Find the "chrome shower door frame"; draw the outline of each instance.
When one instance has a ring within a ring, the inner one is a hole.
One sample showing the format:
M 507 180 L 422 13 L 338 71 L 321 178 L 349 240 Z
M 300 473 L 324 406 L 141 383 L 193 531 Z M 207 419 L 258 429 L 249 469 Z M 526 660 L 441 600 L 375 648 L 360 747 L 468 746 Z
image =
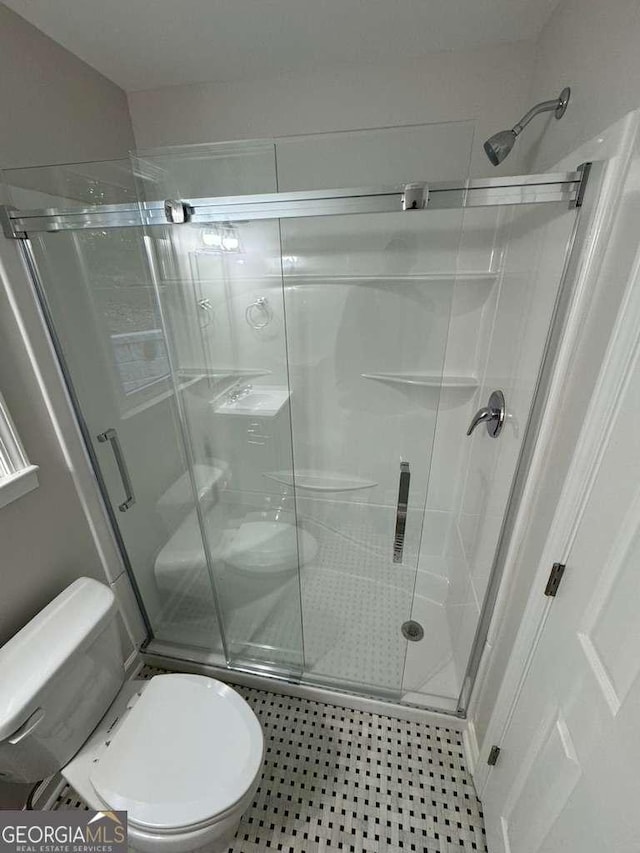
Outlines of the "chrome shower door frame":
M 574 208 L 589 203 L 597 193 L 588 183 L 590 163 L 573 172 L 483 179 L 429 184 L 424 207 L 405 207 L 405 193 L 410 186 L 415 192 L 416 183 L 400 187 L 347 189 L 215 198 L 182 199 L 172 203 L 183 205 L 184 222 L 197 223 L 227 222 L 231 219 L 252 220 L 395 212 L 402 211 L 413 214 L 456 208 L 563 202 Z M 174 225 L 166 201 L 63 209 L 19 210 L 5 207 L 0 210 L 0 222 L 6 237 L 20 240 L 23 245 L 23 259 L 34 285 L 69 392 L 71 401 L 97 478 L 104 504 L 148 631 L 148 644 L 154 641 L 153 632 L 108 495 L 83 417 L 51 316 L 47 310 L 45 293 L 29 243 L 29 234 L 37 231 L 52 232 L 100 228 L 145 227 Z M 576 221 L 574 236 L 560 287 L 536 388 L 491 574 L 462 689 L 455 714 L 463 718 L 478 673 L 501 581 L 511 535 L 515 525 L 519 504 L 527 479 L 545 405 L 547 392 L 572 295 L 571 273 L 577 262 L 575 249 L 579 244 L 589 216 L 579 216 Z M 266 676 L 282 678 L 278 673 L 264 672 Z
M 391 187 L 373 187 L 207 198 L 197 198 L 73 208 L 49 208 L 33 210 L 19 210 L 5 206 L 0 209 L 0 224 L 7 237 L 19 239 L 35 231 L 53 231 L 134 227 L 172 224 L 225 222 L 231 220 L 243 221 L 357 214 L 384 213 L 403 211 L 412 215 L 446 209 L 558 202 L 579 206 L 588 177 L 587 163 L 575 171 L 511 177 L 472 179 L 464 181 L 423 184 L 427 196 L 424 207 L 405 207 L 405 193 L 413 193 L 417 183 Z M 181 206 L 183 214 L 178 223 L 174 212 L 177 206 Z

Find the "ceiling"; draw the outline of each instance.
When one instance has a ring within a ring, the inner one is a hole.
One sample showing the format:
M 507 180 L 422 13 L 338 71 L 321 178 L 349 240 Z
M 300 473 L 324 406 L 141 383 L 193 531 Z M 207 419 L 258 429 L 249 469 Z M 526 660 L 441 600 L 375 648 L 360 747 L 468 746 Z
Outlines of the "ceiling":
M 132 91 L 193 82 L 245 80 L 291 72 L 302 73 L 337 64 L 394 63 L 437 51 L 462 49 L 510 41 L 535 39 L 558 0 L 52 0 L 4 0 L 5 4 L 123 88 Z

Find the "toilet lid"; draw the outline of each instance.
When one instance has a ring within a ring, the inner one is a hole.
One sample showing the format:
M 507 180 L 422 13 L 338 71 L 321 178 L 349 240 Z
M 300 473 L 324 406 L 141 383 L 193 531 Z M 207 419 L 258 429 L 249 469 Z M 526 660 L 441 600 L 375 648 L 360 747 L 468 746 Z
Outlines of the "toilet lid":
M 106 751 L 91 773 L 91 782 L 98 796 L 114 810 L 126 810 L 131 824 L 154 830 L 173 830 L 207 822 L 232 808 L 250 789 L 262 766 L 264 741 L 261 728 L 256 716 L 242 697 L 227 685 L 208 677 L 186 674 L 167 674 L 154 677 L 125 718 Z

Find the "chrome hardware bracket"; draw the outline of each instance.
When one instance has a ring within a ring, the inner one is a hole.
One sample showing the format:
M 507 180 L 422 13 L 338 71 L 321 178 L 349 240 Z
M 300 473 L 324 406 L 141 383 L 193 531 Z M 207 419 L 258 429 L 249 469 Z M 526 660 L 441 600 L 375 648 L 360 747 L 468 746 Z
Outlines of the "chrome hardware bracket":
M 428 203 L 429 192 L 428 185 L 423 182 L 406 183 L 402 196 L 402 211 L 422 210 L 426 208 Z
M 116 228 L 181 224 L 187 222 L 207 224 L 240 220 L 244 221 L 293 217 L 363 214 L 477 207 L 575 201 L 578 189 L 585 177 L 584 170 L 579 172 L 545 173 L 535 175 L 495 177 L 431 183 L 416 182 L 395 186 L 349 188 L 179 200 L 174 199 L 93 206 L 88 207 L 26 210 L 7 210 L 12 223 L 9 236 L 13 236 L 13 227 L 19 234 L 23 232 Z
M 410 467 L 408 462 L 404 461 L 400 463 L 400 475 L 394 539 L 393 558 L 393 563 L 402 563 L 407 515 L 410 483 Z
M 16 208 L 6 205 L 0 205 L 0 223 L 4 236 L 10 239 L 27 239 L 27 232 L 18 229 L 14 220 L 11 216 L 11 211 L 16 211 Z
M 569 209 L 579 208 L 582 206 L 592 166 L 592 162 L 586 162 L 578 166 L 577 172 L 581 175 L 574 199 L 570 202 Z
M 125 512 L 133 506 L 136 502 L 132 484 L 116 430 L 114 428 L 110 428 L 105 431 L 97 435 L 97 440 L 102 443 L 110 443 L 125 493 L 125 500 L 117 506 L 121 512 Z
M 190 205 L 178 200 L 168 199 L 164 201 L 164 211 L 167 222 L 174 224 L 183 224 L 189 222 L 193 213 L 193 207 Z

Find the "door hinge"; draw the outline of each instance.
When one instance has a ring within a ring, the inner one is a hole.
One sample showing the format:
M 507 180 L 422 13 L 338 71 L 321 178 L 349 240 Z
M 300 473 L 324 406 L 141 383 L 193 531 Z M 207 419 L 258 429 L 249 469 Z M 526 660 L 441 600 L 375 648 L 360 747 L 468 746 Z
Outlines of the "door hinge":
M 487 759 L 487 764 L 490 766 L 495 766 L 498 760 L 501 750 L 497 745 L 493 745 L 490 750 L 489 755 Z
M 544 593 L 547 596 L 552 597 L 556 596 L 566 565 L 561 563 L 554 563 L 550 573 Z

